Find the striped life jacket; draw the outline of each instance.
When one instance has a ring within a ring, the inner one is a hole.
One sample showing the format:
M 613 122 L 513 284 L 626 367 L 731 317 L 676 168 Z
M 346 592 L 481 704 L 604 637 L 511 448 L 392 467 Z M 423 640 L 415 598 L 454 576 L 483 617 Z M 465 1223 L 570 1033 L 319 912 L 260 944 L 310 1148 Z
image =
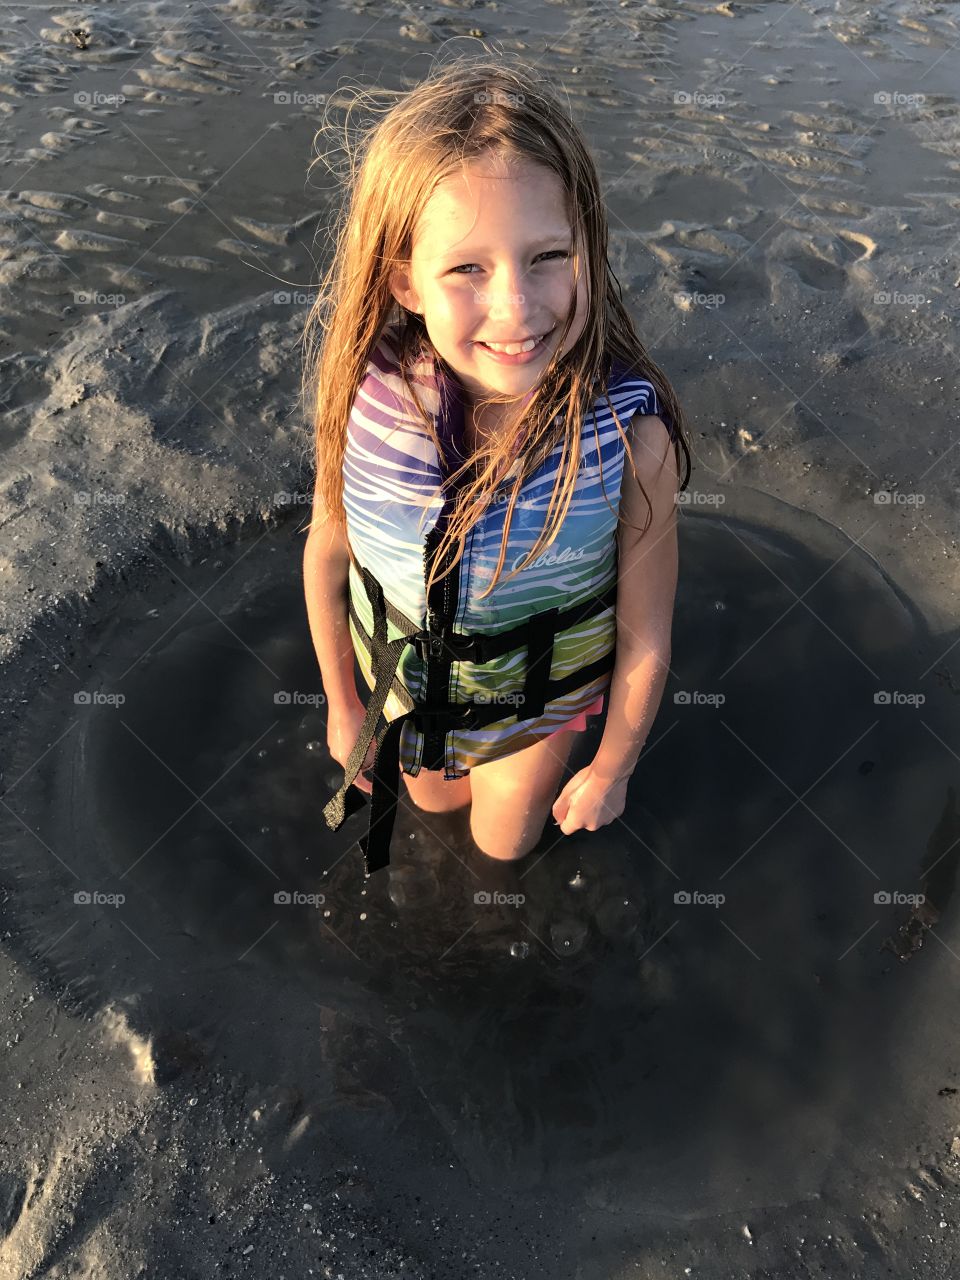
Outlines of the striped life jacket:
M 467 536 L 461 562 L 426 595 L 426 574 L 456 500 L 451 487 L 442 495 L 441 484 L 464 459 L 464 400 L 461 386 L 433 356 L 425 356 L 409 371 L 425 411 L 432 416 L 442 449 L 439 454 L 401 380 L 396 330 L 387 325 L 372 353 L 349 417 L 343 475 L 347 533 L 352 556 L 349 572 L 350 629 L 359 665 L 372 694 L 340 788 L 323 811 L 333 831 L 366 800 L 352 784 L 375 736 L 377 742 L 368 833 L 361 841 L 367 875 L 387 864 L 402 768 L 413 776 L 423 768 L 442 770 L 447 780 L 466 775 L 472 767 L 530 746 L 571 720 L 609 686 L 616 645 L 617 521 L 625 445 L 602 393 L 584 416 L 579 471 L 570 507 L 554 541 L 509 581 L 502 580 L 531 551 L 543 526 L 563 451 L 560 442 L 523 485 L 513 513 L 503 573 L 494 590 L 481 600 L 497 563 L 515 463 L 500 484 L 490 505 Z M 615 365 L 606 391 L 625 431 L 634 413 L 663 414 L 652 383 Z

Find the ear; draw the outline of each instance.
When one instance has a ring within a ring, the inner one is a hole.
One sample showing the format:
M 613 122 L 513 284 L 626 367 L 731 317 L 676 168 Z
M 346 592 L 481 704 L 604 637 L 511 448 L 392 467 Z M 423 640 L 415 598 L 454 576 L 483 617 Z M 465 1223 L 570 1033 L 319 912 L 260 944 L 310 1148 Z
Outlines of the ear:
M 391 294 L 400 305 L 410 311 L 419 312 L 421 308 L 419 296 L 412 283 L 412 274 L 410 264 L 406 263 L 402 266 L 393 268 L 389 273 L 388 282 Z

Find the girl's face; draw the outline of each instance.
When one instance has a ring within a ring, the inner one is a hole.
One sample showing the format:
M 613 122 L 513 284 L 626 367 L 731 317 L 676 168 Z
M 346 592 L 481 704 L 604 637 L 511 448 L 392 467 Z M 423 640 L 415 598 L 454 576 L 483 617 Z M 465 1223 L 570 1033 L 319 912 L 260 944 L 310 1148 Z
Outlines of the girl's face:
M 433 348 L 459 377 L 471 399 L 492 391 L 519 397 L 534 389 L 559 342 L 560 332 L 572 299 L 576 298 L 575 318 L 560 352 L 566 354 L 580 337 L 587 317 L 589 280 L 574 279 L 572 233 L 566 212 L 562 182 L 551 170 L 527 161 L 509 163 L 491 155 L 464 165 L 464 172 L 444 180 L 434 188 L 417 224 L 410 263 L 391 273 L 391 291 L 401 305 L 422 315 Z M 482 343 L 515 344 L 531 337 L 544 339 L 531 353 L 519 361 L 499 360 Z

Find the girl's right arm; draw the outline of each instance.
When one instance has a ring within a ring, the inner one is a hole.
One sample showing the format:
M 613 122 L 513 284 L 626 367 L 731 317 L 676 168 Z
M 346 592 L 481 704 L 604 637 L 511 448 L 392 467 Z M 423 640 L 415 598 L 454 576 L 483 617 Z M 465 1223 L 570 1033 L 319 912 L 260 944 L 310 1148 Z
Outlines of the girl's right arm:
M 345 767 L 364 720 L 365 708 L 357 692 L 354 676 L 354 650 L 349 628 L 348 596 L 349 553 L 345 534 L 330 517 L 315 520 L 306 541 L 304 552 L 304 589 L 309 626 L 320 669 L 327 707 L 327 742 L 333 759 Z M 369 794 L 371 785 L 362 775 L 358 775 L 354 785 Z M 373 761 L 373 743 L 363 766 L 370 767 Z M 315 498 L 314 510 L 321 512 Z
M 328 516 L 323 523 L 315 522 L 307 538 L 304 550 L 304 587 L 309 626 L 320 669 L 328 710 L 336 712 L 360 702 L 354 679 L 354 652 L 348 624 L 348 585 L 349 555 L 345 534 Z

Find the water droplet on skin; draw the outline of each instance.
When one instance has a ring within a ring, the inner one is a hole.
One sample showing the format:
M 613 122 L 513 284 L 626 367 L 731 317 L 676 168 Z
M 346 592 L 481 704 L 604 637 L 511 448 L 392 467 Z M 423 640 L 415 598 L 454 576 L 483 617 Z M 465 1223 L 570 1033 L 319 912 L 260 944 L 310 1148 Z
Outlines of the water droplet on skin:
M 524 959 L 529 955 L 529 944 L 524 941 L 514 941 L 510 947 L 510 955 L 515 958 Z

